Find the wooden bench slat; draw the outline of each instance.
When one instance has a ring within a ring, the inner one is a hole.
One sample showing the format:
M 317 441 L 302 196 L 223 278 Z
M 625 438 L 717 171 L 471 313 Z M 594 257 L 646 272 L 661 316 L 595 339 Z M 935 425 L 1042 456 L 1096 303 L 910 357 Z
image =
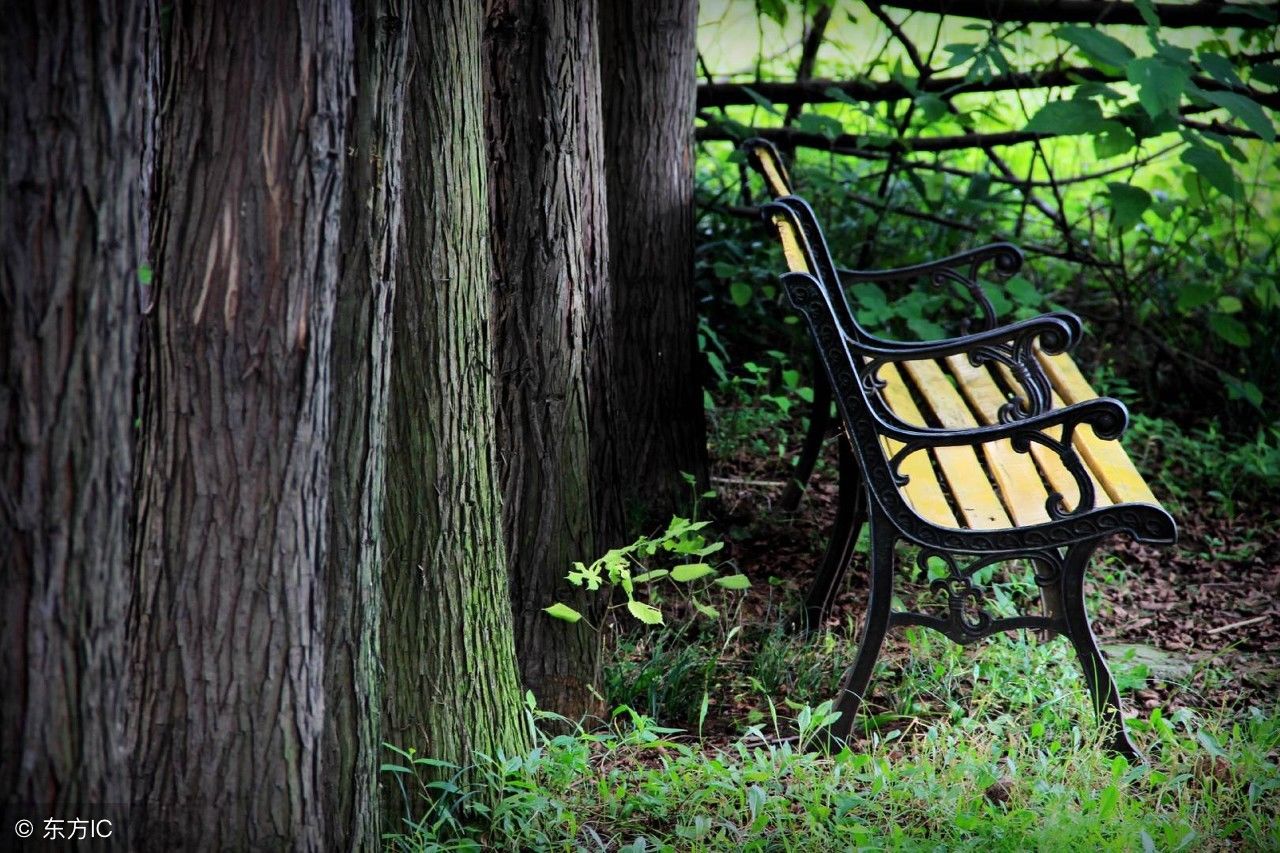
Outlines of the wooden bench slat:
M 1046 480 L 1054 490 L 1061 494 L 1067 507 L 1074 508 L 1079 500 L 1079 489 L 1073 476 L 1053 450 L 1037 445 L 1032 445 L 1032 453 L 1044 473 Z M 1085 472 L 1092 483 L 1095 495 L 1095 506 L 1099 508 L 1112 505 L 1113 501 L 1084 456 L 1080 433 L 1073 436 L 1073 445 L 1084 462 Z M 997 363 L 996 368 L 1009 388 L 1020 388 L 1020 384 L 1005 365 Z M 1044 430 L 1045 435 L 1055 440 L 1061 440 L 1062 430 L 1059 426 Z M 1052 408 L 1062 408 L 1064 404 L 1055 392 L 1052 397 Z
M 777 214 L 772 217 L 774 224 L 778 231 L 785 259 L 791 272 L 810 273 L 810 269 L 793 226 L 783 215 Z
M 922 518 L 936 525 L 955 528 L 959 526 L 930 462 L 928 451 L 919 451 L 909 455 L 901 462 L 900 471 L 909 478 L 908 482 L 901 490 L 907 501 Z M 883 394 L 890 408 L 907 422 L 923 424 L 924 420 L 911 397 L 899 373 L 893 365 L 884 365 L 879 372 L 879 378 L 886 382 Z M 882 436 L 881 440 L 889 459 L 904 445 L 900 442 Z
M 1082 453 L 1112 499 L 1117 502 L 1135 502 L 1159 505 L 1158 500 L 1119 442 L 1100 440 L 1089 426 L 1079 431 L 1078 443 Z M 1072 404 L 1095 398 L 1096 394 L 1072 359 L 1065 353 L 1052 356 L 1040 352 L 1037 346 L 1037 355 L 1057 393 L 1068 403 Z
M 1012 526 L 1008 515 L 991 485 L 974 449 L 970 447 L 945 447 L 935 451 L 941 469 L 957 505 L 969 527 L 975 529 L 1003 529 Z M 950 428 L 972 428 L 977 426 L 970 411 L 934 360 L 905 361 L 902 365 L 916 383 L 923 397 L 942 426 Z

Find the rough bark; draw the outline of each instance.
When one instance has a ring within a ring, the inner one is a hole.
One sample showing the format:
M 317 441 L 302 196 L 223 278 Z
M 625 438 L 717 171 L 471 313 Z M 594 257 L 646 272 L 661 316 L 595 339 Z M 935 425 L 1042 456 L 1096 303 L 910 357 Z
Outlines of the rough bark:
M 324 591 L 330 402 L 330 339 L 338 272 L 338 247 L 351 36 L 346 2 L 173 5 L 166 74 L 166 113 L 160 144 L 156 303 L 148 323 L 149 341 L 136 546 L 138 559 L 133 621 L 137 680 L 134 839 L 146 847 L 215 849 L 320 849 L 323 845 L 321 740 L 324 718 Z
M 592 417 L 593 397 L 608 397 L 608 378 L 590 370 L 593 359 L 608 360 L 608 338 L 588 340 L 589 312 L 608 305 L 605 214 L 600 183 L 591 179 L 603 169 L 595 0 L 489 0 L 485 42 L 486 104 L 497 386 L 496 399 L 500 479 L 517 652 L 524 686 L 533 691 L 540 706 L 573 719 L 603 711 L 597 696 L 601 636 L 596 627 L 605 597 L 573 588 L 564 578 L 573 560 L 591 561 L 604 540 L 596 531 L 593 492 L 614 487 L 592 477 L 593 440 Z M 590 617 L 574 624 L 552 619 L 541 609 L 558 601 L 567 602 Z
M 407 88 L 404 147 L 404 237 L 397 268 L 386 481 L 383 661 L 385 669 L 384 740 L 462 765 L 470 764 L 478 752 L 490 756 L 521 750 L 524 740 L 501 521 L 494 441 L 488 242 L 481 57 L 482 7 L 464 0 L 415 7 L 410 52 L 413 71 Z M 386 798 L 388 810 L 402 814 L 404 806 L 393 793 Z
M 705 424 L 698 373 L 693 283 L 693 120 L 694 116 L 697 0 L 620 0 L 601 7 L 601 56 L 609 216 L 610 276 L 613 288 L 615 348 L 614 372 L 619 410 L 615 430 L 618 456 L 626 465 L 619 482 L 632 517 L 659 517 L 688 504 L 689 496 L 682 472 L 706 480 Z
M 355 7 L 355 89 L 346 144 L 347 161 L 342 212 L 341 276 L 338 285 L 333 334 L 328 577 L 326 584 L 326 635 L 324 771 L 327 849 L 377 849 L 381 844 L 377 788 L 381 749 L 381 676 L 379 637 L 382 603 L 381 578 L 383 555 L 382 513 L 385 494 L 385 437 L 392 343 L 392 312 L 401 221 L 401 151 L 409 5 L 407 0 L 356 0 Z
M 129 598 L 129 515 L 132 505 L 133 435 L 132 391 L 137 358 L 138 276 L 146 258 L 150 126 L 154 113 L 154 9 L 149 3 L 104 1 L 91 4 L 23 2 L 6 7 L 0 26 L 0 136 L 3 140 L 0 253 L 0 681 L 0 806 L 23 804 L 48 813 L 69 815 L 85 804 L 120 804 L 128 801 L 126 729 L 128 679 L 125 621 Z

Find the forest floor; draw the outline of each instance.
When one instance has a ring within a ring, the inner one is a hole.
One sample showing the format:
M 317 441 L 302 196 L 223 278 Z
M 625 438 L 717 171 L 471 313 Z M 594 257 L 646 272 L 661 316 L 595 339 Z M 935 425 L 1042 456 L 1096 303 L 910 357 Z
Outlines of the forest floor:
M 1224 514 L 1220 499 L 1193 486 L 1171 508 L 1180 526 L 1179 542 L 1174 548 L 1156 548 L 1116 536 L 1097 551 L 1090 576 L 1093 628 L 1122 675 L 1133 711 L 1187 707 L 1203 709 L 1274 705 L 1280 692 L 1280 506 L 1269 496 L 1231 501 L 1231 515 Z M 810 586 L 837 505 L 835 478 L 820 471 L 797 512 L 788 518 L 775 510 L 787 471 L 781 460 L 741 451 L 717 462 L 712 482 L 720 500 L 721 526 L 729 526 L 732 560 L 755 582 L 743 605 L 745 621 L 759 622 L 780 616 L 779 600 L 799 601 Z M 867 574 L 866 549 L 859 549 L 827 625 L 851 645 L 857 636 L 847 629 L 858 623 L 865 605 Z M 904 644 L 892 635 L 885 654 L 891 662 Z M 828 442 L 827 472 L 834 470 L 834 440 Z

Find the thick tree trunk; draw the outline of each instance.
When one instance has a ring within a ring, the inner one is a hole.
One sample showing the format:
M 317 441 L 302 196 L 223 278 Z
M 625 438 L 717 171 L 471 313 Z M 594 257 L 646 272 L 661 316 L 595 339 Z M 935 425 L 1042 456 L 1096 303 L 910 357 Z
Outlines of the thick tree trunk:
M 621 0 L 602 4 L 601 35 L 611 272 L 615 322 L 615 376 L 618 406 L 616 429 L 618 456 L 627 463 L 621 481 L 631 513 L 658 517 L 687 506 L 690 496 L 681 472 L 706 479 L 705 423 L 698 377 L 693 283 L 693 119 L 694 113 L 696 0 Z
M 155 61 L 154 9 L 149 2 L 21 3 L 6 8 L 0 23 L 0 137 L 3 141 L 3 192 L 0 196 L 0 680 L 0 806 L 21 803 L 61 816 L 88 805 L 128 802 L 126 721 L 128 681 L 125 626 L 129 597 L 129 519 L 132 506 L 133 420 L 132 394 L 137 354 L 138 275 L 145 264 Z
M 607 329 L 608 306 L 606 213 L 601 182 L 593 178 L 603 170 L 595 0 L 489 0 L 486 29 L 486 114 L 495 316 L 499 466 L 517 651 L 524 685 L 533 691 L 540 705 L 572 719 L 603 711 L 597 696 L 601 636 L 596 627 L 605 597 L 573 588 L 564 578 L 573 560 L 592 560 L 604 539 L 596 533 L 595 491 L 616 487 L 593 478 L 592 443 L 597 438 L 611 446 L 607 431 L 592 435 L 593 402 L 599 417 L 608 418 L 608 377 L 590 369 L 595 359 L 607 366 L 609 337 L 589 338 L 589 329 Z M 569 603 L 594 618 L 573 624 L 552 619 L 541 609 L 558 601 Z
M 451 0 L 414 8 L 404 142 L 404 239 L 397 271 L 387 465 L 385 608 L 382 648 L 386 682 L 384 740 L 462 765 L 470 763 L 477 752 L 491 756 L 519 751 L 524 744 L 495 459 L 485 165 L 481 57 L 482 7 L 466 0 Z M 385 798 L 394 814 L 404 813 L 396 793 Z
M 385 433 L 392 343 L 392 311 L 401 222 L 401 147 L 407 48 L 408 0 L 357 0 L 355 4 L 355 93 L 347 136 L 347 167 L 342 214 L 342 270 L 334 318 L 332 374 L 333 384 L 326 631 L 324 778 L 329 850 L 376 849 L 381 846 L 377 787 L 381 748 L 381 674 L 379 642 L 382 590 Z
M 134 835 L 144 846 L 211 849 L 319 849 L 323 842 L 321 737 L 324 719 L 324 591 L 330 402 L 330 339 L 338 272 L 339 219 L 349 90 L 351 23 L 346 2 L 174 5 L 168 52 L 166 108 L 158 171 L 157 299 L 151 319 L 137 533 L 138 571 L 133 613 L 138 692 Z

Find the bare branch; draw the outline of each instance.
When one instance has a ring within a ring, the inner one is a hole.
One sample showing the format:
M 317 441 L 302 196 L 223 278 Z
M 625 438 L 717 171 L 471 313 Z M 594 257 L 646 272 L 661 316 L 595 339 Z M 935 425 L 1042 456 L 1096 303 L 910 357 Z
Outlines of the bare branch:
M 999 23 L 1008 22 L 1032 23 L 1145 24 L 1135 3 L 1108 0 L 955 0 L 885 0 L 884 5 L 905 10 L 972 18 Z M 1240 11 L 1240 6 L 1208 0 L 1188 4 L 1156 3 L 1154 9 L 1163 27 L 1220 27 L 1240 29 L 1262 29 L 1275 25 L 1254 15 Z M 1265 3 L 1258 6 L 1275 14 L 1277 3 Z

